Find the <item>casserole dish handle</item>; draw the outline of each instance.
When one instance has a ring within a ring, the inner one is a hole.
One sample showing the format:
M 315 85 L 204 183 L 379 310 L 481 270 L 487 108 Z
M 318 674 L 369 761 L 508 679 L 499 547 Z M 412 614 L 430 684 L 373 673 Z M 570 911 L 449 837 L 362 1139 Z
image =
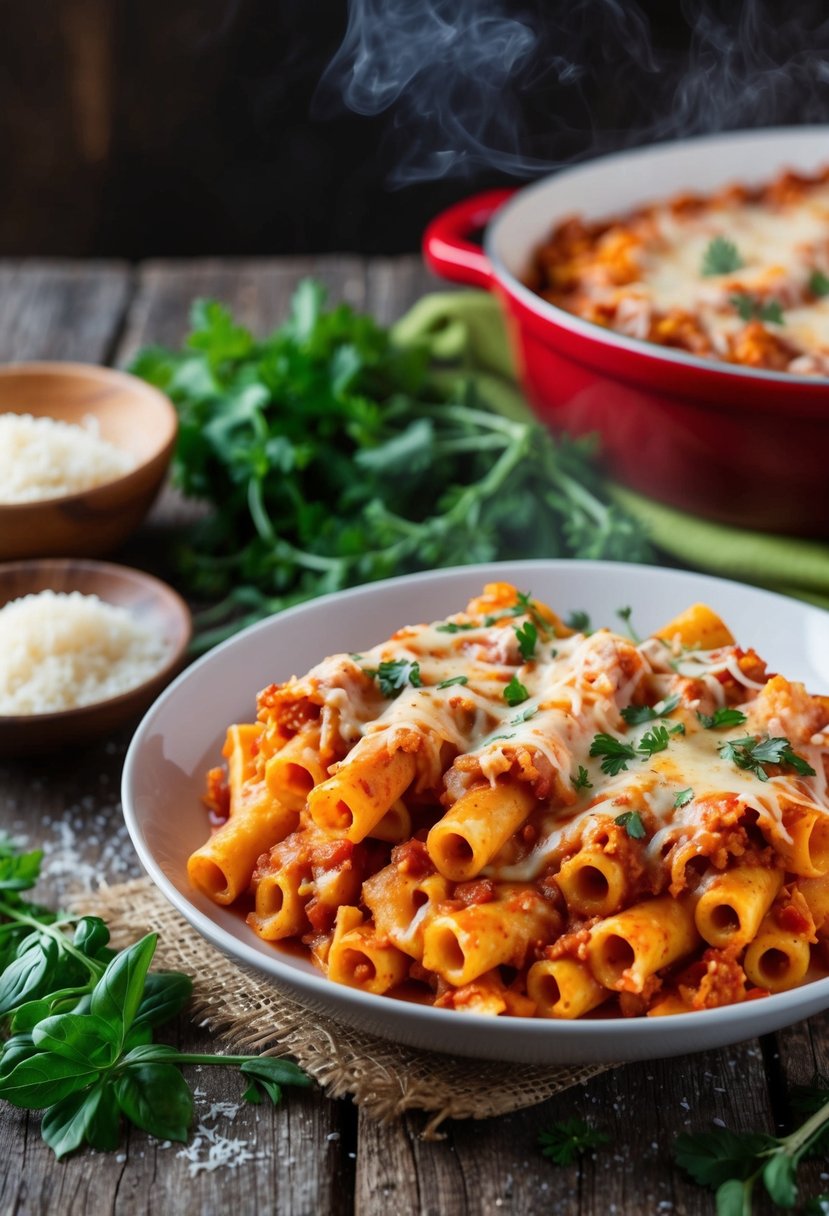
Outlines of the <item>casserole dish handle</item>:
M 470 239 L 472 234 L 483 229 L 495 214 L 515 193 L 515 189 L 501 188 L 480 193 L 451 206 L 436 216 L 425 230 L 422 245 L 424 258 L 428 267 L 437 274 L 451 281 L 489 289 L 494 279 L 493 268 L 481 247 Z

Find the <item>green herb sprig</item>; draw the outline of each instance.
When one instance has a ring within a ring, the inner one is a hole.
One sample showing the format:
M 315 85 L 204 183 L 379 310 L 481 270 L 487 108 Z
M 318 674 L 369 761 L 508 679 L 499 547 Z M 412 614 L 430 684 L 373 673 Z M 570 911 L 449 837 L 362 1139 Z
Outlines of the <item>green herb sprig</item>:
M 513 675 L 509 682 L 505 686 L 503 692 L 503 696 L 505 700 L 510 707 L 514 707 L 524 702 L 529 696 L 529 692 L 524 684 L 518 679 L 517 675 Z
M 170 395 L 179 414 L 179 435 L 172 467 L 174 481 L 186 495 L 211 505 L 211 514 L 182 538 L 176 568 L 194 597 L 216 604 L 198 615 L 196 649 L 203 649 L 264 615 L 327 592 L 415 570 L 506 558 L 569 556 L 647 561 L 651 551 L 641 525 L 604 499 L 592 442 L 555 437 L 537 423 L 508 418 L 491 411 L 466 375 L 432 371 L 427 346 L 397 345 L 391 332 L 345 305 L 328 308 L 324 287 L 308 279 L 297 287 L 287 320 L 269 336 L 258 340 L 215 301 L 197 301 L 191 313 L 192 330 L 181 351 L 151 347 L 139 352 L 130 369 Z
M 107 924 L 98 917 L 63 918 L 22 898 L 20 892 L 33 886 L 39 875 L 41 853 L 20 851 L 8 841 L 0 841 L 0 1013 L 10 1033 L 0 1049 L 0 1098 L 20 1108 L 43 1111 L 40 1133 L 59 1159 L 86 1144 L 103 1151 L 117 1148 L 124 1120 L 162 1139 L 186 1141 L 193 1118 L 193 1096 L 179 1066 L 198 1064 L 237 1067 L 248 1083 L 244 1098 L 260 1102 L 263 1092 L 278 1103 L 283 1085 L 308 1086 L 312 1082 L 291 1061 L 243 1055 L 188 1054 L 152 1040 L 155 1028 L 179 1014 L 192 993 L 192 981 L 180 972 L 149 972 L 158 937 L 151 933 L 120 953 L 110 948 Z
M 755 1185 L 761 1183 L 769 1197 L 779 1207 L 791 1209 L 798 1201 L 797 1168 L 803 1157 L 817 1150 L 826 1151 L 829 1132 L 829 1091 L 824 1087 L 809 1089 L 811 1100 L 806 1106 L 815 1110 L 806 1121 L 790 1135 L 780 1138 L 757 1132 L 736 1133 L 724 1128 L 709 1132 L 681 1134 L 675 1141 L 674 1154 L 678 1164 L 698 1183 L 715 1191 L 717 1216 L 751 1216 Z M 820 1212 L 825 1196 L 817 1196 L 806 1205 L 805 1211 Z
M 701 266 L 701 274 L 705 277 L 720 275 L 731 273 L 743 267 L 744 263 L 735 243 L 722 236 L 715 236 L 709 243 L 704 253 Z
M 731 707 L 717 707 L 711 715 L 698 712 L 697 717 L 704 729 L 718 729 L 743 725 L 747 720 L 746 715 L 741 710 Z
M 768 781 L 768 775 L 763 766 L 767 764 L 775 764 L 793 769 L 800 776 L 815 776 L 815 770 L 807 761 L 793 750 L 790 741 L 784 737 L 755 736 L 749 735 L 738 739 L 725 741 L 718 746 L 719 754 L 723 759 L 730 760 L 739 768 L 752 772 L 762 781 Z
M 633 839 L 644 839 L 646 835 L 646 829 L 640 813 L 636 811 L 628 811 L 622 813 L 614 819 L 614 823 L 625 828 L 628 836 Z
M 608 775 L 616 776 L 622 771 L 627 770 L 628 762 L 636 758 L 636 749 L 634 745 L 623 741 L 605 732 L 599 732 L 593 737 L 588 754 L 592 757 L 601 756 L 601 771 Z
M 772 300 L 762 302 L 750 294 L 746 293 L 739 293 L 731 297 L 731 303 L 742 320 L 748 322 L 756 319 L 761 321 L 780 325 L 784 324 L 785 320 L 782 307 L 778 301 Z
M 570 1118 L 553 1123 L 549 1129 L 540 1133 L 538 1139 L 542 1154 L 552 1160 L 556 1165 L 565 1166 L 573 1164 L 578 1157 L 589 1151 L 610 1143 L 610 1137 L 605 1133 L 592 1127 L 584 1121 L 577 1118 Z
M 809 288 L 813 295 L 819 298 L 829 295 L 829 276 L 819 269 L 815 269 L 811 274 L 809 280 Z
M 566 625 L 575 632 L 580 633 L 589 633 L 592 627 L 590 614 L 583 609 L 575 609 L 569 614 L 565 620 Z
M 601 771 L 608 775 L 616 776 L 621 772 L 627 770 L 629 762 L 636 759 L 647 759 L 668 748 L 672 734 L 684 733 L 684 725 L 679 723 L 670 728 L 660 723 L 656 725 L 642 736 L 638 744 L 629 743 L 605 732 L 598 732 L 591 742 L 589 753 L 591 757 L 601 756 Z
M 514 629 L 519 646 L 520 653 L 525 662 L 531 661 L 535 655 L 538 638 L 538 629 L 532 620 L 527 620 L 520 626 L 515 626 Z
M 422 684 L 419 662 L 401 658 L 399 659 L 381 661 L 377 669 L 365 669 L 367 674 L 376 679 L 383 697 L 393 698 L 408 685 L 419 689 Z
M 659 702 L 653 707 L 645 705 L 637 706 L 632 705 L 622 708 L 620 712 L 622 718 L 628 725 L 637 725 L 668 716 L 680 703 L 680 695 L 674 695 Z
M 590 781 L 588 771 L 581 765 L 579 765 L 576 776 L 571 776 L 572 788 L 576 791 L 591 789 L 594 784 Z
M 632 618 L 633 610 L 631 606 L 624 606 L 617 609 L 616 614 L 624 624 L 632 641 L 637 644 L 641 643 L 642 639 L 632 624 Z

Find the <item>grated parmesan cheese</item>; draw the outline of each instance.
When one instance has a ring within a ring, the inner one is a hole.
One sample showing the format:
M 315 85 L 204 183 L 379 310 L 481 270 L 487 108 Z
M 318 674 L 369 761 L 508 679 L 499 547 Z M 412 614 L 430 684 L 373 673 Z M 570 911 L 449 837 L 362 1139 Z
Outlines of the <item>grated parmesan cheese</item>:
M 97 420 L 90 415 L 82 425 L 71 424 L 49 417 L 35 417 L 28 414 L 2 413 L 0 417 L 0 502 L 8 504 L 31 502 L 67 495 L 89 489 L 122 476 L 136 466 L 134 457 L 99 436 Z
M 103 602 L 96 595 L 44 591 L 12 601 L 0 609 L 0 715 L 27 715 L 65 710 L 105 700 L 135 688 L 156 673 L 166 660 L 170 648 L 145 624 L 134 619 L 127 609 Z
M 250 1161 L 262 1161 L 265 1153 L 251 1149 L 249 1140 L 223 1135 L 214 1124 L 220 1115 L 233 1122 L 243 1104 L 219 1101 L 212 1103 L 207 1111 L 199 1117 L 192 1141 L 176 1153 L 177 1157 L 185 1159 L 188 1163 L 188 1171 L 191 1178 L 203 1172 L 212 1172 L 221 1168 L 234 1170 Z M 202 1096 L 201 1090 L 194 1093 L 197 1098 Z

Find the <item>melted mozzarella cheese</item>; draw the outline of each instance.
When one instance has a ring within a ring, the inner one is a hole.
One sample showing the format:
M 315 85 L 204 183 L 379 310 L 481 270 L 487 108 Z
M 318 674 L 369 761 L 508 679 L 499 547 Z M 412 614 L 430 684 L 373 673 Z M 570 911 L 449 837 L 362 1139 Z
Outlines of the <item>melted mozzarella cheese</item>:
M 723 744 L 744 737 L 749 728 L 703 729 L 690 701 L 633 727 L 620 714 L 644 688 L 649 703 L 658 705 L 690 679 L 708 687 L 719 705 L 726 695 L 718 675 L 729 673 L 744 689 L 746 714 L 762 685 L 741 670 L 735 646 L 688 652 L 652 637 L 637 646 L 606 629 L 560 638 L 540 638 L 528 662 L 517 651 L 516 632 L 529 617 L 506 617 L 489 624 L 465 621 L 408 627 L 361 656 L 332 656 L 311 672 L 324 703 L 336 706 L 345 731 L 366 740 L 384 737 L 392 751 L 413 733 L 419 739 L 417 787 L 439 793 L 446 770 L 446 746 L 478 778 L 495 784 L 513 765 L 520 749 L 543 758 L 560 783 L 532 814 L 538 837 L 531 851 L 519 860 L 507 848 L 503 860 L 496 857 L 484 873 L 501 881 L 531 882 L 577 847 L 590 821 L 634 809 L 647 814 L 652 833 L 645 852 L 657 862 L 667 846 L 698 828 L 713 798 L 732 795 L 757 812 L 759 824 L 770 838 L 790 842 L 784 822 L 784 804 L 796 804 L 829 814 L 823 759 L 825 740 L 817 737 L 800 751 L 816 772 L 811 778 L 784 774 L 763 777 L 722 755 Z M 604 755 L 589 755 L 597 734 L 608 734 L 631 751 L 617 774 L 607 775 Z M 378 672 L 382 664 L 400 664 L 409 682 L 378 701 Z M 669 731 L 667 746 L 656 752 L 643 745 L 644 737 L 660 725 Z M 583 768 L 588 783 L 575 790 L 574 777 Z M 507 693 L 510 684 L 522 685 L 513 698 Z M 365 674 L 375 675 L 367 692 Z
M 773 301 L 782 308 L 782 323 L 766 320 L 769 332 L 785 341 L 797 352 L 787 370 L 806 375 L 826 375 L 829 371 L 829 298 L 815 298 L 810 284 L 814 273 L 829 274 L 829 183 L 819 183 L 804 189 L 800 196 L 781 203 L 712 201 L 702 209 L 682 211 L 660 204 L 609 229 L 611 234 L 627 230 L 635 238 L 637 278 L 619 287 L 601 272 L 601 258 L 597 270 L 585 269 L 579 286 L 584 297 L 614 309 L 612 328 L 640 340 L 649 339 L 653 317 L 679 312 L 695 316 L 718 357 L 730 358 L 729 343 L 747 323 L 733 302 L 736 296 L 751 296 L 759 305 Z M 707 250 L 715 237 L 727 240 L 735 245 L 742 265 L 728 273 L 707 275 L 703 271 Z

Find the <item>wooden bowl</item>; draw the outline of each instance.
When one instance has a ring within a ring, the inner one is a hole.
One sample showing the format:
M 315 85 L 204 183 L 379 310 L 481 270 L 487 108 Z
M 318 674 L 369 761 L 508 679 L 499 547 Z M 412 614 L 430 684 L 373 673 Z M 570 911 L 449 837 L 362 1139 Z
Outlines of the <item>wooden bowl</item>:
M 0 413 L 27 413 L 77 424 L 91 415 L 97 419 L 100 437 L 131 454 L 137 463 L 131 471 L 99 486 L 69 495 L 16 504 L 0 504 L 0 560 L 45 556 L 93 556 L 108 553 L 124 541 L 143 519 L 165 478 L 177 432 L 177 416 L 171 401 L 160 391 L 128 373 L 98 366 L 72 363 L 41 362 L 10 365 L 0 368 Z
M 27 715 L 0 715 L 0 755 L 39 752 L 87 742 L 111 733 L 123 726 L 138 719 L 182 666 L 192 631 L 190 611 L 184 601 L 172 588 L 149 574 L 124 566 L 89 560 L 53 559 L 0 564 L 0 607 L 23 596 L 48 590 L 96 595 L 104 602 L 127 609 L 132 615 L 151 625 L 154 631 L 168 643 L 168 654 L 162 665 L 150 679 L 120 695 L 80 707 L 57 712 Z

